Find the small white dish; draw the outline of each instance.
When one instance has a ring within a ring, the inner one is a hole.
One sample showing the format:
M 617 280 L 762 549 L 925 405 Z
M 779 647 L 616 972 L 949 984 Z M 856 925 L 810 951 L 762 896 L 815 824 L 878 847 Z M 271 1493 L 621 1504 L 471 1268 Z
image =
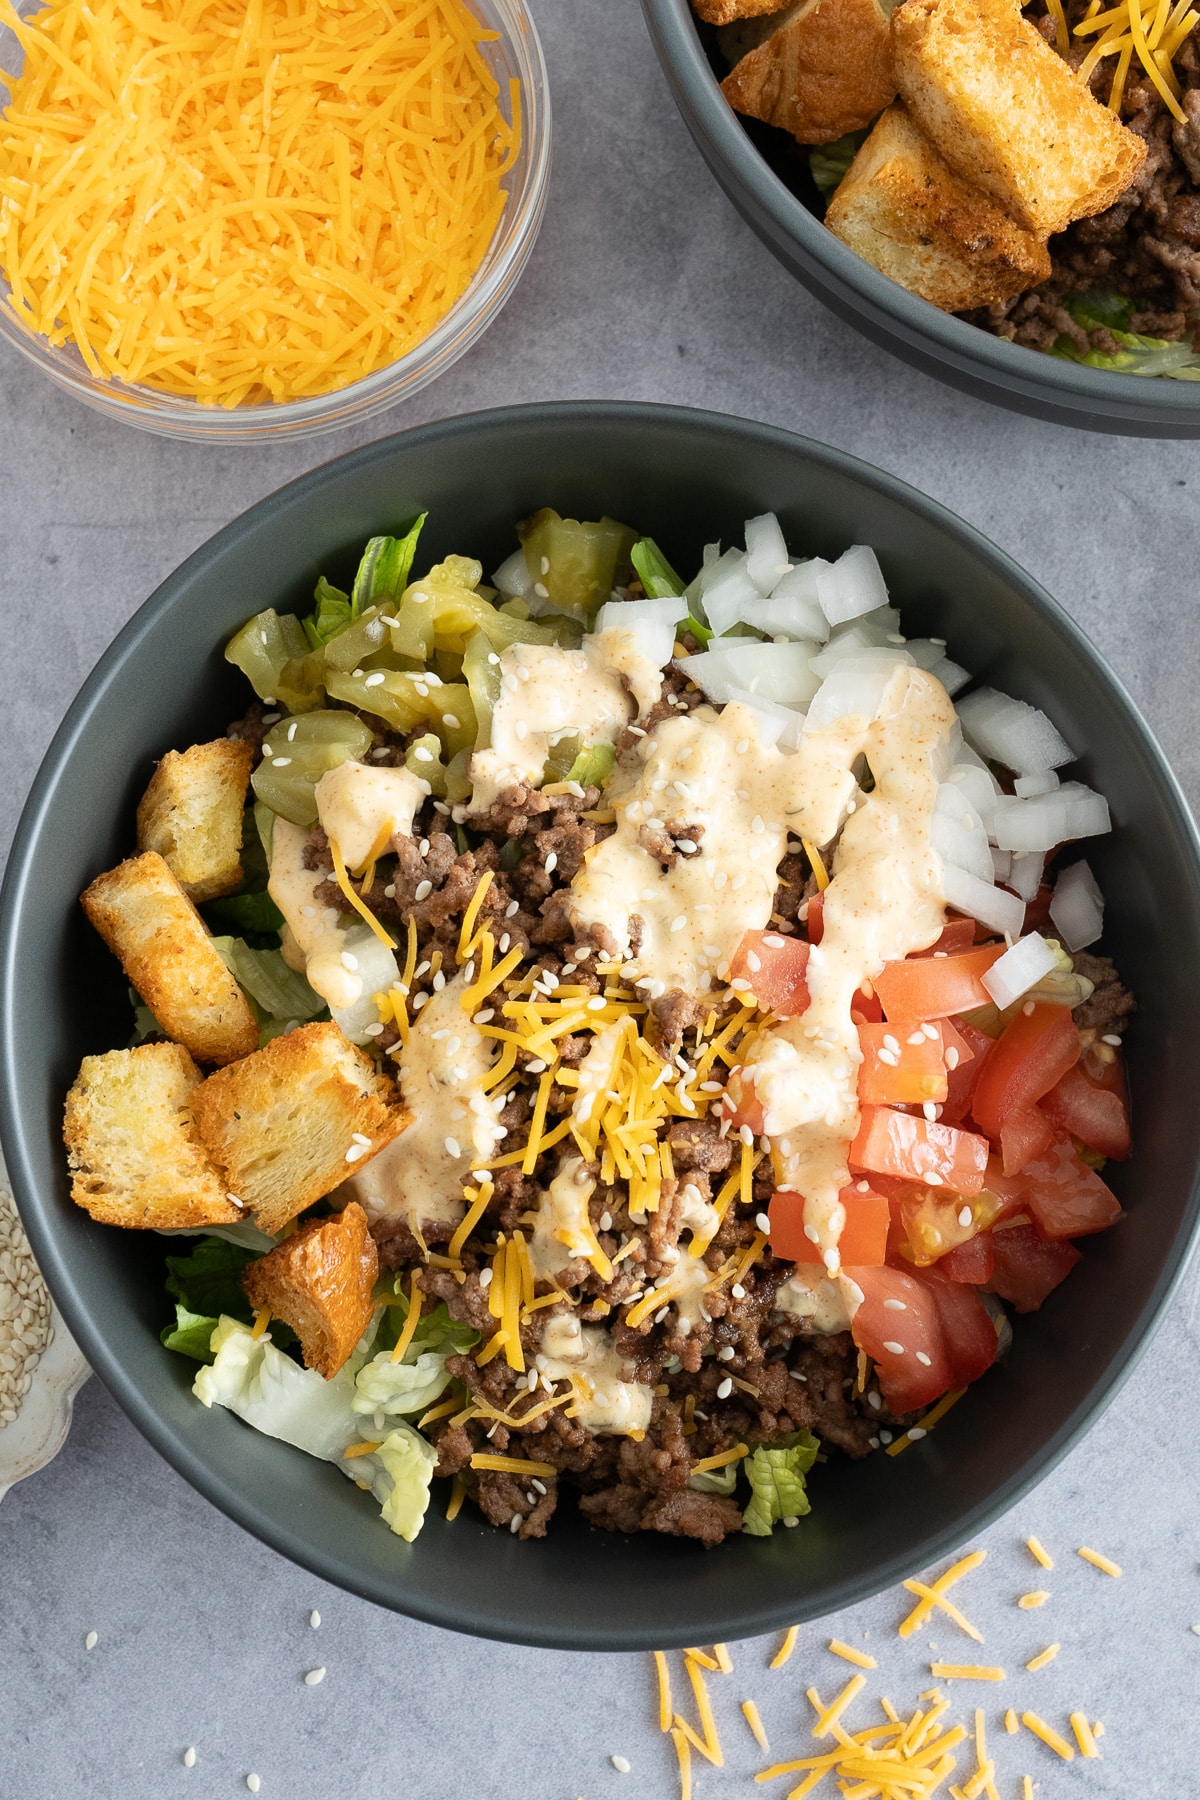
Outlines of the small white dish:
M 70 1429 L 74 1398 L 91 1371 L 52 1299 L 50 1306 L 51 1337 L 32 1372 L 31 1385 L 14 1420 L 0 1426 L 0 1502 L 14 1484 L 46 1466 L 60 1450 Z M 0 1182 L 6 1190 L 9 1184 L 0 1161 Z

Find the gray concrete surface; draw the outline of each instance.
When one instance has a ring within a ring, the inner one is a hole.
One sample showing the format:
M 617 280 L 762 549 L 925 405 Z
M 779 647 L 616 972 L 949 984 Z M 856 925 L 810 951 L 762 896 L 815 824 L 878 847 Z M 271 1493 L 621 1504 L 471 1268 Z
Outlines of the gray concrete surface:
M 522 286 L 489 337 L 435 387 L 367 430 L 272 450 L 230 451 L 167 443 L 106 422 L 56 393 L 8 349 L 0 350 L 0 401 L 8 474 L 0 494 L 6 671 L 0 847 L 6 846 L 38 759 L 79 682 L 129 613 L 181 559 L 252 500 L 367 436 L 470 408 L 552 397 L 631 397 L 696 404 L 793 427 L 887 467 L 973 521 L 1042 580 L 1090 633 L 1136 697 L 1195 803 L 1200 792 L 1195 700 L 1199 451 L 1188 445 L 1103 439 L 1015 418 L 954 394 L 871 347 L 794 286 L 731 211 L 694 153 L 654 62 L 634 0 L 531 0 L 545 39 L 558 115 L 554 183 L 546 227 Z M 0 1800 L 235 1796 L 256 1771 L 264 1799 L 665 1800 L 678 1791 L 669 1744 L 656 1732 L 648 1659 L 556 1655 L 465 1640 L 373 1610 L 285 1563 L 215 1513 L 156 1457 L 94 1380 L 81 1395 L 74 1432 L 56 1463 L 12 1492 L 0 1509 Z M 953 1690 L 955 1717 L 985 1704 L 1002 1800 L 1017 1800 L 1027 1771 L 1041 1800 L 1177 1799 L 1200 1792 L 1200 1593 L 1194 1388 L 1200 1351 L 1200 1276 L 1194 1273 L 1119 1400 L 1051 1479 L 982 1538 L 990 1559 L 962 1588 L 962 1604 L 986 1634 L 982 1655 L 1010 1670 L 1003 1688 Z M 805 1755 L 806 1686 L 828 1695 L 849 1671 L 822 1648 L 831 1635 L 870 1646 L 881 1662 L 870 1689 L 907 1706 L 928 1683 L 928 1658 L 977 1654 L 949 1625 L 901 1644 L 894 1634 L 906 1597 L 894 1591 L 805 1632 L 787 1669 L 769 1674 L 770 1642 L 734 1646 L 735 1674 L 712 1681 L 729 1757 L 724 1771 L 700 1767 L 696 1800 L 747 1800 L 756 1791 L 751 1776 L 764 1763 L 737 1711 L 743 1697 L 757 1697 L 776 1755 Z M 999 1725 L 1005 1705 L 1030 1707 L 1061 1728 L 1076 1705 L 1106 1722 L 1102 1761 L 1065 1765 L 1025 1734 L 1010 1740 Z M 1125 1565 L 1119 1583 L 1088 1568 L 1073 1552 L 1090 1541 Z M 1021 1546 L 1032 1530 L 1057 1558 L 1044 1577 Z M 1046 1671 L 1025 1675 L 1022 1663 L 1055 1640 L 1062 1652 Z M 1053 1593 L 1044 1610 L 1020 1612 L 1015 1597 L 1039 1584 Z M 302 1679 L 316 1665 L 329 1671 L 317 1688 Z

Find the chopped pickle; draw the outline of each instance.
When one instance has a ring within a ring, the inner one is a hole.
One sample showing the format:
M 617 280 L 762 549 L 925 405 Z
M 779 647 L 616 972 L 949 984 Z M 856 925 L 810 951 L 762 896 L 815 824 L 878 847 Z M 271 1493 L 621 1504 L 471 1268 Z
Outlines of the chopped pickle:
M 244 672 L 261 701 L 277 701 L 285 667 L 291 662 L 305 657 L 309 646 L 299 620 L 293 615 L 278 615 L 273 608 L 256 614 L 230 640 L 225 651 L 225 658 Z
M 606 742 L 601 742 L 582 750 L 567 772 L 566 779 L 585 787 L 592 785 L 602 786 L 615 766 L 616 754 L 614 746 Z
M 302 827 L 315 825 L 318 816 L 314 788 L 321 775 L 349 760 L 360 759 L 372 745 L 373 733 L 365 723 L 344 710 L 311 711 L 298 718 L 281 720 L 264 738 L 263 760 L 251 776 L 256 797 L 273 812 Z
M 478 629 L 468 638 L 462 660 L 462 674 L 468 686 L 476 722 L 476 735 L 473 749 L 480 750 L 488 748 L 491 740 L 491 722 L 493 710 L 501 690 L 501 671 L 499 656 L 484 633 Z
M 544 508 L 518 525 L 518 533 L 538 598 L 545 600 L 549 608 L 589 624 L 599 605 L 609 600 L 619 572 L 628 568 L 630 553 L 638 534 L 609 517 L 591 523 L 562 518 L 554 509 Z
M 405 755 L 405 767 L 425 785 L 436 798 L 442 799 L 446 797 L 447 769 L 441 758 L 442 745 L 439 739 L 434 733 L 429 733 L 413 741 Z
M 349 623 L 325 644 L 324 657 L 329 668 L 345 671 L 355 669 L 387 645 L 387 628 L 381 619 L 381 607 L 373 607 Z

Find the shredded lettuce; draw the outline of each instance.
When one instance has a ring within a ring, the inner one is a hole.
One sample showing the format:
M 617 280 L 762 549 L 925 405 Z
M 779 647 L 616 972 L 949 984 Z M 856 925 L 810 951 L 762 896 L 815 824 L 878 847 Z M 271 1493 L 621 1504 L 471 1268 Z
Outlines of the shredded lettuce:
M 408 584 L 419 536 L 428 515 L 423 511 L 399 537 L 381 536 L 370 539 L 361 559 L 350 597 L 351 617 L 356 617 L 369 606 L 398 599 Z
M 389 1352 L 381 1352 L 359 1371 L 352 1408 L 358 1414 L 410 1415 L 423 1412 L 439 1398 L 453 1379 L 446 1367 L 448 1353 L 442 1354 L 426 1351 L 409 1361 L 411 1352 L 406 1352 L 405 1361 L 393 1363 Z
M 279 1026 L 311 1020 L 325 1010 L 326 1003 L 311 987 L 303 975 L 289 967 L 278 949 L 254 950 L 243 939 L 235 937 L 214 937 L 212 942 L 231 972 L 265 1016 L 260 1025 L 269 1022 Z
M 132 1041 L 135 1045 L 143 1042 L 150 1036 L 155 1034 L 164 1035 L 158 1022 L 132 985 L 127 990 L 128 996 L 134 1015 L 134 1035 Z
M 809 152 L 809 167 L 814 182 L 827 204 L 831 199 L 847 173 L 857 153 L 869 134 L 869 128 L 848 133 L 833 142 L 815 147 Z
M 211 1361 L 210 1339 L 222 1315 L 249 1325 L 254 1313 L 242 1288 L 241 1277 L 245 1266 L 263 1252 L 261 1245 L 252 1248 L 229 1237 L 209 1233 L 184 1256 L 167 1256 L 167 1292 L 176 1302 L 176 1321 L 162 1330 L 161 1340 L 166 1347 L 201 1361 Z M 279 1320 L 273 1325 L 273 1336 L 280 1349 L 296 1344 L 295 1334 Z M 267 1248 L 272 1241 L 254 1232 Z
M 691 1475 L 688 1486 L 696 1491 L 718 1494 L 727 1497 L 731 1496 L 735 1490 L 738 1474 L 738 1463 L 732 1462 L 719 1469 L 711 1470 Z
M 200 910 L 210 928 L 233 929 L 239 937 L 278 935 L 283 922 L 283 916 L 267 892 L 243 893 L 205 903 Z
M 419 1534 L 429 1502 L 431 1477 L 437 1461 L 436 1451 L 415 1429 L 401 1422 L 395 1426 L 374 1452 L 339 1461 L 339 1467 L 359 1484 L 367 1484 L 381 1506 L 382 1517 L 393 1532 L 411 1543 Z
M 1115 352 L 1092 350 L 1083 353 L 1068 335 L 1062 333 L 1048 352 L 1054 356 L 1097 368 L 1121 372 L 1188 380 L 1200 380 L 1200 354 L 1193 350 L 1190 341 L 1173 342 L 1133 333 L 1128 328 L 1136 309 L 1134 301 L 1108 290 L 1097 290 L 1087 294 L 1066 296 L 1064 304 L 1073 318 L 1086 329 L 1106 328 L 1122 348 Z
M 653 539 L 643 538 L 632 546 L 630 557 L 646 595 L 651 598 L 674 598 L 683 596 L 685 584 L 666 559 Z
M 220 1320 L 216 1316 L 191 1313 L 182 1303 L 176 1302 L 176 1325 L 164 1327 L 160 1337 L 164 1346 L 199 1362 L 206 1363 L 212 1360 L 211 1338 Z
M 356 615 L 349 595 L 333 586 L 322 575 L 318 580 L 314 594 L 315 611 L 300 621 L 309 646 L 314 650 L 319 650 L 346 627 Z
M 752 1488 L 752 1498 L 744 1510 L 742 1531 L 751 1535 L 769 1535 L 776 1523 L 785 1518 L 805 1516 L 811 1510 L 805 1487 L 805 1476 L 815 1461 L 820 1441 L 810 1432 L 803 1430 L 791 1435 L 781 1447 L 757 1449 L 739 1465 Z

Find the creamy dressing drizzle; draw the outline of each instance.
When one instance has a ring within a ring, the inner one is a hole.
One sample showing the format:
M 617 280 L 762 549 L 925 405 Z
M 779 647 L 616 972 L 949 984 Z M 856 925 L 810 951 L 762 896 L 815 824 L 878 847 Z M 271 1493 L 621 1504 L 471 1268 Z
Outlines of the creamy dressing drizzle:
M 661 722 L 640 744 L 641 765 L 634 774 L 618 772 L 609 790 L 617 821 L 616 831 L 593 851 L 572 884 L 572 918 L 578 927 L 601 923 L 617 937 L 629 976 L 654 994 L 675 988 L 701 995 L 723 976 L 744 932 L 767 925 L 789 829 L 824 843 L 833 836 L 856 787 L 848 757 L 822 742 L 790 755 L 761 740 L 756 712 L 733 702 L 718 715 L 709 706 Z M 681 829 L 689 824 L 704 827 L 697 853 L 682 854 L 668 871 L 638 840 L 642 827 Z M 642 939 L 636 955 L 631 946 L 631 918 L 642 920 Z
M 268 892 L 286 920 L 282 936 L 283 956 L 290 966 L 305 973 L 311 986 L 332 1007 L 343 1009 L 353 1006 L 362 996 L 362 980 L 342 962 L 345 939 L 338 910 L 316 901 L 316 889 L 328 879 L 328 871 L 305 869 L 302 858 L 310 835 L 309 830 L 277 816 L 273 824 Z
M 629 638 L 628 632 L 607 632 L 585 639 L 582 649 L 572 650 L 550 645 L 513 644 L 500 653 L 500 691 L 492 711 L 489 748 L 475 751 L 468 766 L 473 789 L 470 811 L 485 811 L 510 785 L 541 785 L 547 755 L 563 736 L 578 734 L 581 746 L 614 742 L 637 709 L 622 675 L 631 664 L 628 647 L 603 640 Z
M 844 1291 L 849 1289 L 861 1299 L 861 1291 L 844 1276 L 832 1277 L 818 1273 L 816 1269 L 797 1266 L 791 1277 L 780 1286 L 775 1294 L 774 1309 L 799 1318 L 806 1334 L 819 1335 L 833 1334 L 850 1329 L 854 1308 L 852 1295 Z
M 497 1105 L 481 1091 L 481 1083 L 492 1062 L 493 1047 L 461 1009 L 461 997 L 467 985 L 461 972 L 430 998 L 413 1023 L 397 1067 L 402 1096 L 413 1117 L 407 1129 L 338 1191 L 342 1196 L 359 1200 L 371 1222 L 386 1219 L 401 1220 L 414 1229 L 422 1220 L 457 1222 L 465 1212 L 463 1189 L 472 1165 L 494 1153 Z
M 415 816 L 429 789 L 406 768 L 370 767 L 352 759 L 326 772 L 314 786 L 320 824 L 338 848 L 348 870 L 363 866 L 386 832 L 379 855 L 398 837 L 410 837 Z
M 822 942 L 810 954 L 807 979 L 811 1002 L 805 1013 L 764 1031 L 747 1052 L 744 1069 L 764 1110 L 764 1129 L 773 1142 L 783 1184 L 804 1195 L 806 1225 L 815 1228 L 822 1253 L 834 1252 L 845 1218 L 838 1196 L 850 1179 L 845 1153 L 858 1128 L 857 1075 L 862 1056 L 850 1009 L 854 992 L 889 962 L 931 945 L 944 925 L 943 866 L 932 845 L 930 829 L 940 770 L 956 715 L 942 684 L 919 668 L 899 667 L 888 684 L 873 723 L 843 718 L 837 729 L 813 734 L 817 756 L 847 767 L 864 752 L 876 782 L 871 795 L 861 795 L 843 828 L 824 901 Z M 810 739 L 805 736 L 797 759 L 803 762 Z M 827 1266 L 837 1267 L 837 1257 L 826 1255 Z
M 589 1223 L 588 1204 L 596 1184 L 580 1156 L 570 1156 L 563 1161 L 555 1177 L 541 1197 L 529 1246 L 530 1262 L 536 1277 L 553 1282 L 584 1250 L 572 1246 L 581 1245 Z
M 630 1365 L 620 1356 L 609 1332 L 600 1326 L 583 1326 L 575 1313 L 553 1315 L 545 1325 L 541 1349 L 535 1359 L 537 1369 L 550 1380 L 573 1380 L 577 1388 L 577 1417 L 581 1425 L 600 1436 L 646 1430 L 654 1401 L 651 1387 L 630 1380 Z

